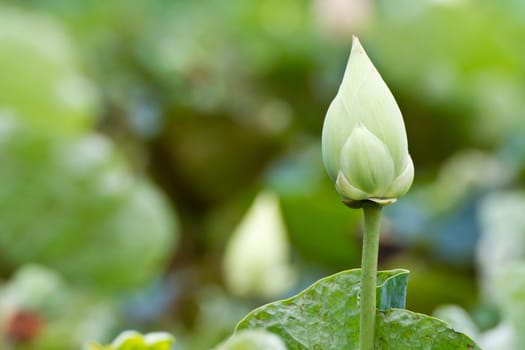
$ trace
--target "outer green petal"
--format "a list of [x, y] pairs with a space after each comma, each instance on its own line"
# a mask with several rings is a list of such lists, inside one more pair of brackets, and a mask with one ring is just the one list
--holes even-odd
[[337, 177], [336, 184], [336, 190], [341, 196], [345, 200], [358, 201], [367, 199], [371, 197], [371, 194], [362, 191], [354, 186], [347, 180], [342, 172], [339, 172]]
[[370, 198], [369, 200], [374, 202], [383, 206], [389, 205], [395, 203], [397, 200], [397, 198]]
[[400, 175], [393, 181], [389, 188], [385, 193], [385, 197], [396, 198], [400, 197], [406, 193], [410, 188], [412, 184], [414, 176], [414, 167], [413, 162], [410, 156], [408, 155], [406, 164]]
[[401, 112], [391, 92], [363, 49], [358, 39], [354, 37], [352, 49], [343, 80], [336, 98], [341, 100], [347, 114], [346, 123], [352, 125], [359, 121], [363, 124], [386, 145], [394, 162], [395, 172], [399, 173], [404, 165], [408, 150], [406, 132]]
[[343, 147], [341, 154], [341, 170], [349, 183], [366, 193], [370, 193], [372, 197], [382, 198], [394, 179], [394, 164], [389, 151], [385, 144], [372, 133], [362, 124], [358, 122], [347, 141]]
[[340, 166], [340, 156], [342, 148], [352, 131], [357, 121], [350, 120], [346, 109], [339, 95], [337, 95], [331, 104], [327, 112], [324, 122], [322, 134], [322, 152], [324, 164], [328, 174], [333, 181], [336, 180]]

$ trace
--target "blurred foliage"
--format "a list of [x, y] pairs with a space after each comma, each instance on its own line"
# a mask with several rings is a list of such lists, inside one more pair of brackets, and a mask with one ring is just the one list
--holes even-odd
[[147, 182], [134, 178], [107, 140], [97, 136], [89, 136], [71, 139], [42, 135], [25, 126], [10, 124], [9, 119], [4, 119], [0, 153], [3, 165], [0, 169], [0, 181], [4, 184], [0, 191], [0, 220], [2, 224], [1, 242], [3, 259], [13, 267], [26, 262], [38, 262], [54, 268], [70, 279], [97, 289], [138, 286], [157, 274], [156, 267], [170, 251], [174, 224], [164, 201]]
[[0, 91], [0, 104], [2, 112], [9, 112], [30, 120], [33, 127], [56, 133], [61, 131], [76, 132], [81, 131], [94, 124], [97, 108], [95, 87], [91, 83], [78, 69], [78, 63], [70, 42], [60, 25], [46, 16], [34, 13], [23, 14], [13, 9], [3, 8], [0, 14], [0, 45], [2, 52], [0, 56]]
[[[52, 315], [54, 297], [36, 308], [28, 297], [9, 313], [0, 310], [0, 348], [29, 349], [60, 349], [53, 332], [68, 334], [68, 350], [90, 339], [106, 344], [124, 329], [165, 329], [177, 335], [176, 349], [207, 349], [221, 342], [247, 310], [268, 300], [258, 295], [235, 297], [226, 292], [221, 267], [227, 242], [261, 189], [276, 192], [291, 254], [288, 262], [297, 274], [296, 284], [278, 297], [290, 296], [321, 276], [360, 264], [360, 213], [343, 207], [321, 165], [320, 132], [326, 108], [335, 94], [349, 52], [351, 35], [356, 33], [396, 97], [406, 120], [410, 150], [416, 166], [416, 183], [407, 196], [386, 210], [379, 265], [413, 270], [407, 299], [412, 310], [428, 312], [438, 305], [456, 303], [470, 312], [475, 326], [502, 334], [522, 325], [525, 317], [488, 292], [486, 276], [496, 277], [487, 266], [499, 266], [500, 257], [476, 253], [477, 246], [501, 247], [502, 256], [516, 256], [525, 232], [520, 216], [521, 200], [509, 200], [508, 213], [518, 212], [512, 220], [499, 212], [499, 200], [487, 205], [501, 191], [521, 199], [525, 164], [524, 119], [525, 83], [523, 2], [517, 0], [498, 2], [483, 0], [347, 0], [213, 0], [191, 1], [145, 0], [130, 1], [4, 0], [0, 9], [0, 245], [1, 302], [26, 290], [18, 281], [27, 264], [36, 263], [68, 287], [56, 287], [70, 295]], [[518, 267], [498, 283], [506, 301], [514, 299], [523, 280]]]
[[2, 285], [0, 289], [0, 323], [4, 338], [1, 344], [3, 348], [10, 349], [11, 347], [30, 350], [34, 349], [44, 350], [77, 348], [88, 339], [92, 338], [107, 337], [109, 330], [116, 326], [118, 322], [118, 310], [113, 299], [91, 293], [68, 282], [58, 273], [44, 265], [28, 264], [20, 267], [8, 282]]

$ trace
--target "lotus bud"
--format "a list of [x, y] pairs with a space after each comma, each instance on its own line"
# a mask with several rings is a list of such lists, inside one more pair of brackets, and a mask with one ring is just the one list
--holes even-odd
[[223, 267], [225, 283], [231, 292], [239, 296], [253, 296], [270, 299], [280, 295], [291, 288], [296, 279], [296, 272], [291, 262], [290, 244], [287, 239], [286, 227], [282, 217], [277, 195], [267, 190], [258, 194], [254, 202], [240, 223], [231, 236], [224, 253]]
[[401, 112], [392, 94], [363, 49], [358, 39], [354, 37], [349, 60], [339, 89], [326, 114], [322, 135], [322, 153], [325, 167], [344, 203], [351, 207], [361, 207], [364, 201], [373, 201], [382, 205], [391, 204], [408, 191], [412, 183], [414, 175], [414, 166], [408, 151], [407, 137]]

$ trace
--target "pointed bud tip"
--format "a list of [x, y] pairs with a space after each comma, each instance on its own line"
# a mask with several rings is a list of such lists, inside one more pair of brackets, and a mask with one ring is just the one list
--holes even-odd
[[352, 47], [351, 51], [359, 51], [364, 52], [364, 50], [360, 42], [359, 38], [355, 35], [353, 35], [352, 38]]

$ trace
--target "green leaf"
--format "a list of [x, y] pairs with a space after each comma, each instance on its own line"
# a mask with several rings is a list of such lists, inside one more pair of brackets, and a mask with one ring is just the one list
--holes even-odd
[[[359, 314], [358, 297], [360, 281], [360, 268], [342, 272], [322, 279], [292, 298], [268, 304], [251, 312], [237, 325], [237, 330], [250, 329], [265, 329], [278, 335], [283, 339], [289, 350], [357, 349], [359, 334]], [[408, 270], [392, 270], [378, 272], [377, 303], [379, 309], [376, 326], [376, 349], [390, 349], [479, 349], [469, 337], [451, 330], [444, 322], [431, 317], [396, 308], [404, 308], [408, 278]]]
[[[377, 287], [376, 291], [377, 295], [376, 301], [378, 310], [386, 310], [396, 308], [404, 309], [406, 304], [406, 294], [408, 282], [409, 270], [396, 269], [395, 270], [383, 271], [378, 272], [377, 279]], [[360, 275], [360, 269], [349, 271], [359, 271], [359, 277]]]
[[[315, 349], [313, 345], [319, 345], [327, 349], [339, 349], [348, 348], [348, 339], [352, 340], [351, 344], [357, 344], [359, 324], [358, 296], [360, 283], [360, 269], [355, 269], [342, 272], [322, 279], [311, 286], [296, 296], [289, 299], [272, 303], [255, 310], [239, 323], [236, 329], [255, 328], [264, 328], [281, 336], [290, 349]], [[378, 273], [377, 301], [381, 309], [388, 309], [393, 307], [402, 308], [405, 304], [405, 293], [408, 276], [408, 270], [392, 270]]]
[[407, 310], [391, 309], [377, 314], [376, 321], [375, 348], [380, 349], [398, 350], [405, 349], [430, 349], [434, 350], [465, 349], [480, 349], [471, 339], [462, 333], [457, 332], [450, 328], [446, 322], [427, 315], [415, 313]]

